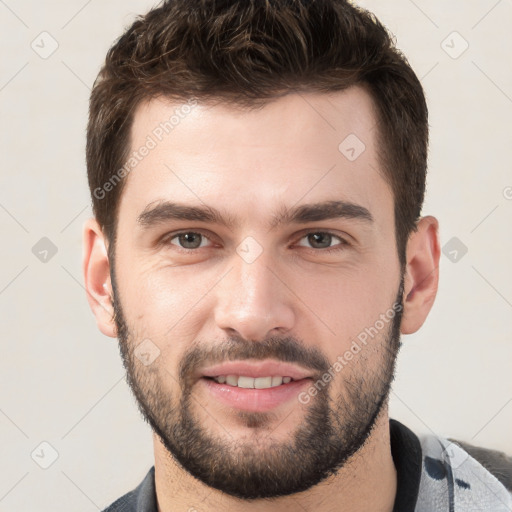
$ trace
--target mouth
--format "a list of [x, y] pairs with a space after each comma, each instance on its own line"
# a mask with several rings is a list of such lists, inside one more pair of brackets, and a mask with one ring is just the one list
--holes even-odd
[[207, 368], [203, 370], [199, 380], [204, 384], [210, 397], [229, 407], [255, 412], [267, 411], [294, 399], [303, 387], [311, 382], [312, 376], [307, 370], [288, 363], [267, 360], [262, 362], [238, 361], [231, 361]]
[[225, 384], [229, 386], [247, 389], [266, 389], [275, 387], [292, 382], [295, 380], [288, 376], [279, 376], [253, 377], [242, 375], [221, 375], [216, 377], [204, 377], [214, 381], [219, 384]]

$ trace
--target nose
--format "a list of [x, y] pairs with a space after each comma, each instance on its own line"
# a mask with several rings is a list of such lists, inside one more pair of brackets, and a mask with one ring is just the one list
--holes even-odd
[[228, 335], [237, 335], [247, 340], [256, 341], [264, 340], [268, 336], [286, 333], [294, 327], [296, 317], [293, 305], [293, 296], [286, 282], [286, 275], [280, 275], [278, 267], [264, 251], [257, 260], [250, 263], [243, 260], [238, 254], [234, 254], [230, 270], [216, 287], [217, 301], [216, 300], [215, 319], [216, 325]]

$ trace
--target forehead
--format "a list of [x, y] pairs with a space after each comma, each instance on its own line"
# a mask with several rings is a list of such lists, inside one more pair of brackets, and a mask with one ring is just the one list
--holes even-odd
[[248, 218], [257, 213], [266, 221], [270, 212], [302, 202], [343, 199], [358, 203], [370, 210], [392, 207], [392, 193], [383, 177], [378, 156], [376, 118], [373, 100], [363, 88], [355, 87], [334, 93], [292, 93], [250, 110], [224, 103], [178, 102], [160, 98], [143, 103], [137, 108], [132, 126], [129, 171], [121, 200], [120, 217], [124, 207], [142, 212], [148, 204], [171, 199], [196, 204], [200, 202], [213, 207], [219, 206], [233, 216]]

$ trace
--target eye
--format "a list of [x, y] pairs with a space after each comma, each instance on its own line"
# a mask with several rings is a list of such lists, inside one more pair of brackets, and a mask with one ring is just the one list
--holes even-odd
[[207, 246], [207, 243], [209, 240], [205, 235], [199, 232], [187, 231], [188, 232], [175, 233], [165, 239], [164, 242], [173, 245], [178, 245], [181, 249], [192, 250]]
[[[348, 242], [339, 236], [329, 232], [311, 232], [304, 235], [301, 239], [301, 241], [305, 239], [312, 249], [318, 249], [324, 252], [331, 252], [339, 250], [343, 250], [344, 246], [349, 245]], [[340, 242], [333, 246], [332, 243], [336, 241], [336, 240]], [[299, 243], [298, 246], [304, 246], [304, 243]]]

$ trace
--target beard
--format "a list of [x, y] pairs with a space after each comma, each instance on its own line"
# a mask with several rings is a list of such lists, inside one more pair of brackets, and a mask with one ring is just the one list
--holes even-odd
[[[395, 304], [395, 314], [380, 338], [373, 339], [332, 379], [310, 400], [303, 419], [283, 442], [272, 437], [272, 425], [279, 426], [278, 416], [271, 412], [236, 411], [238, 420], [252, 434], [236, 440], [232, 435], [217, 435], [204, 426], [194, 409], [199, 409], [192, 391], [197, 380], [192, 377], [204, 365], [228, 360], [265, 359], [269, 358], [298, 364], [313, 371], [316, 376], [313, 382], [319, 382], [332, 365], [321, 351], [310, 347], [293, 337], [271, 337], [261, 341], [251, 341], [232, 336], [213, 347], [203, 344], [195, 344], [181, 357], [174, 382], [179, 398], [173, 399], [162, 384], [173, 376], [155, 363], [145, 368], [134, 354], [136, 339], [124, 316], [112, 267], [113, 305], [121, 356], [127, 373], [127, 380], [143, 417], [160, 439], [168, 452], [183, 469], [205, 484], [237, 498], [248, 500], [284, 496], [307, 490], [323, 481], [347, 464], [369, 438], [380, 414], [387, 403], [394, 375], [396, 358], [400, 348], [400, 326], [402, 313], [403, 293], [404, 280], [403, 273]], [[333, 397], [333, 383], [341, 379], [341, 390]]]

